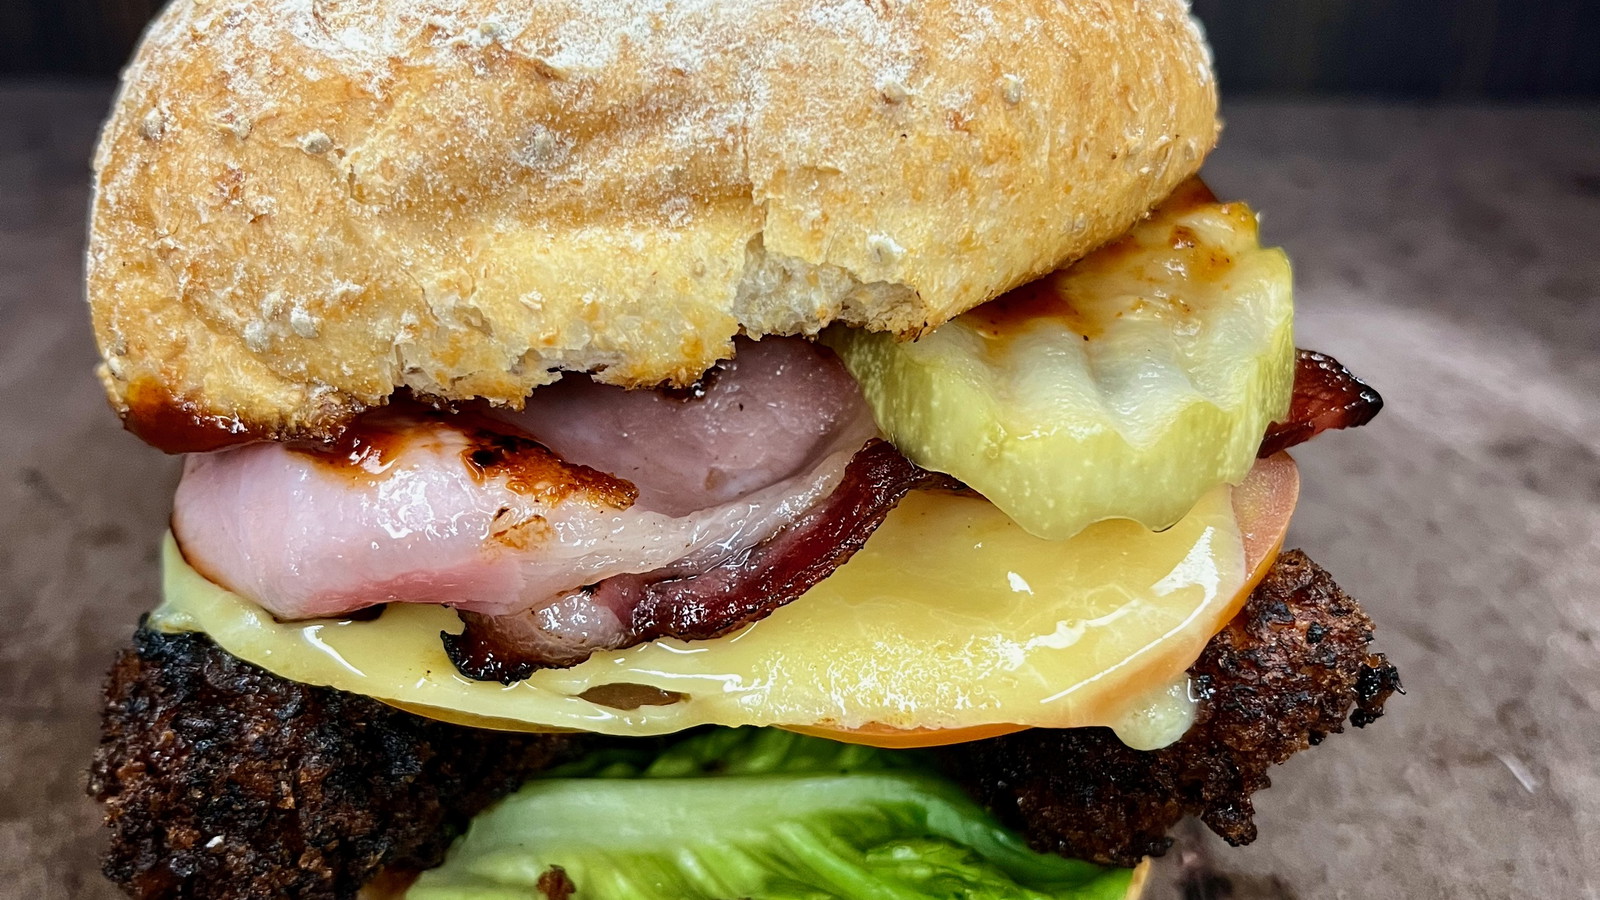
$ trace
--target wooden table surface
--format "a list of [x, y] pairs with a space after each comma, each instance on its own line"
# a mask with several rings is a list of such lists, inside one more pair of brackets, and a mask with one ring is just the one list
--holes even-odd
[[[1189, 823], [1155, 873], [1153, 898], [1600, 897], [1600, 355], [1600, 109], [1500, 110], [1250, 104], [1227, 109], [1228, 132], [1207, 173], [1219, 195], [1247, 198], [1263, 210], [1266, 239], [1287, 246], [1298, 268], [1301, 343], [1335, 354], [1384, 392], [1389, 408], [1370, 428], [1327, 436], [1298, 453], [1307, 485], [1292, 537], [1365, 602], [1409, 689], [1371, 729], [1335, 737], [1279, 769], [1274, 789], [1258, 796], [1260, 841], [1232, 850]], [[95, 741], [98, 685], [111, 655], [156, 596], [156, 541], [163, 528], [177, 465], [119, 430], [90, 371], [95, 356], [81, 298], [80, 258], [93, 134], [109, 100], [104, 87], [0, 86], [0, 618], [8, 632], [0, 644], [0, 896], [47, 900], [114, 896], [97, 874], [98, 811], [81, 793], [82, 771]]]

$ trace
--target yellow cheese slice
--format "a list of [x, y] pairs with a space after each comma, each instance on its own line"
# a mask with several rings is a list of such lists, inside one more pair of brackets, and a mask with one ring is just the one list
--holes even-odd
[[1183, 672], [1236, 609], [1249, 575], [1228, 486], [1217, 487], [1173, 527], [1157, 534], [1126, 520], [1103, 521], [1062, 542], [1032, 537], [983, 499], [941, 493], [913, 492], [853, 559], [807, 594], [753, 625], [717, 640], [688, 643], [669, 639], [597, 656], [569, 670], [544, 670], [512, 686], [468, 680], [457, 672], [442, 651], [439, 633], [461, 630], [456, 614], [442, 607], [396, 604], [372, 621], [279, 622], [255, 605], [209, 582], [188, 566], [170, 536], [165, 547], [164, 602], [150, 620], [157, 629], [204, 631], [230, 653], [290, 679], [368, 695], [437, 717], [495, 727], [582, 730], [617, 735], [658, 735], [704, 724], [957, 729], [1002, 723], [1038, 727], [1119, 726], [1131, 744], [1160, 746], [1182, 735], [1193, 715], [1182, 685]]

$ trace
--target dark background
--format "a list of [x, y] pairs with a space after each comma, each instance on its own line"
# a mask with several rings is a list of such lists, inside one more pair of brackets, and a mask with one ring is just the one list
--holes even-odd
[[[1435, 100], [1575, 98], [1600, 97], [1600, 0], [1194, 0], [1194, 9], [1207, 26], [1217, 54], [1222, 84], [1229, 95], [1361, 95]], [[143, 24], [161, 4], [160, 0], [0, 0], [0, 75], [110, 76], [125, 60]]]

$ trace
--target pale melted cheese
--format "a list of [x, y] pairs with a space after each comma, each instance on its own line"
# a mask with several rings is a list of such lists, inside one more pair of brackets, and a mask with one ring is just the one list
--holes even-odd
[[[209, 582], [187, 565], [169, 537], [165, 550], [165, 601], [150, 619], [154, 628], [204, 631], [230, 653], [290, 679], [364, 694], [443, 718], [501, 727], [581, 730], [619, 735], [656, 735], [705, 724], [957, 729], [1005, 723], [1041, 727], [1114, 726], [1135, 746], [1160, 747], [1178, 738], [1194, 717], [1182, 674], [1243, 601], [1249, 574], [1228, 487], [1219, 487], [1172, 528], [1156, 534], [1128, 521], [1102, 521], [1065, 542], [1033, 538], [983, 499], [914, 492], [855, 557], [822, 584], [769, 617], [722, 639], [689, 643], [669, 639], [597, 656], [571, 669], [541, 671], [513, 686], [467, 680], [456, 671], [443, 652], [438, 634], [461, 629], [454, 612], [437, 606], [393, 605], [374, 621], [279, 622], [255, 605]], [[602, 685], [643, 685], [682, 696], [674, 703], [619, 710], [578, 696]]]

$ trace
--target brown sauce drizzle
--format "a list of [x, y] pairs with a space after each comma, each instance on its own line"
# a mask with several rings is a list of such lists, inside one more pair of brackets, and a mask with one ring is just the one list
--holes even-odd
[[369, 416], [348, 428], [337, 438], [327, 443], [296, 448], [316, 460], [353, 476], [365, 475], [369, 478], [384, 475], [403, 452], [410, 441], [401, 422], [383, 420]]
[[272, 439], [276, 436], [271, 431], [250, 427], [236, 417], [203, 412], [193, 401], [174, 396], [153, 380], [143, 379], [129, 384], [124, 397], [126, 408], [122, 413], [124, 428], [153, 447], [171, 454], [207, 452], [237, 445]]
[[1015, 289], [988, 303], [974, 309], [967, 314], [967, 319], [983, 337], [996, 340], [1006, 338], [1025, 322], [1048, 318], [1059, 320], [1067, 327], [1087, 340], [1103, 335], [1103, 329], [1086, 318], [1072, 304], [1071, 298], [1062, 291], [1055, 276], [1047, 276]]

